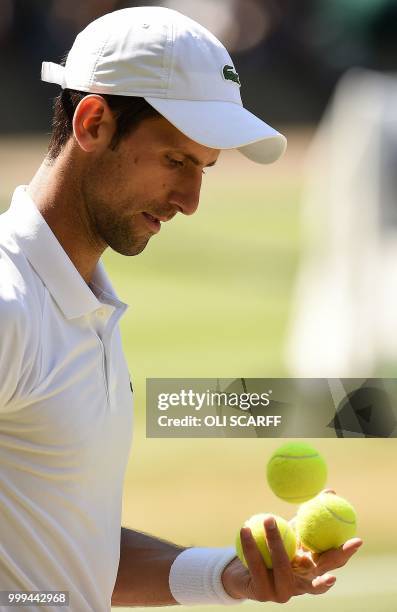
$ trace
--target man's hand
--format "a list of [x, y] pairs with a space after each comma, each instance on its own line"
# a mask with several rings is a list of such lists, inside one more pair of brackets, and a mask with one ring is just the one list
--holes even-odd
[[238, 559], [234, 559], [225, 569], [222, 576], [222, 582], [227, 593], [236, 599], [249, 599], [263, 602], [270, 601], [280, 603], [286, 603], [291, 597], [308, 593], [315, 595], [325, 593], [332, 587], [337, 579], [328, 572], [344, 566], [361, 545], [363, 540], [356, 538], [349, 540], [340, 548], [327, 551], [319, 555], [299, 548], [296, 556], [291, 563], [287, 555], [275, 521], [272, 517], [267, 517], [264, 523], [268, 545], [272, 557], [273, 569], [269, 571], [264, 562], [249, 528], [242, 528], [240, 533], [243, 551], [248, 565], [248, 570]]

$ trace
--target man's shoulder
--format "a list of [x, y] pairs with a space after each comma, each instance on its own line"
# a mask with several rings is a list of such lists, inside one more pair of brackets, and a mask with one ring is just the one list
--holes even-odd
[[28, 286], [21, 275], [19, 270], [2, 250], [0, 246], [0, 325], [2, 336], [6, 333], [13, 333], [21, 326], [26, 327], [34, 320], [39, 304], [37, 300], [33, 300], [31, 295], [29, 295]]
[[6, 215], [0, 215], [0, 301], [1, 325], [4, 330], [5, 321], [20, 320], [22, 316], [26, 319], [31, 319], [41, 311], [44, 295], [44, 287], [25, 255], [12, 235], [7, 224]]

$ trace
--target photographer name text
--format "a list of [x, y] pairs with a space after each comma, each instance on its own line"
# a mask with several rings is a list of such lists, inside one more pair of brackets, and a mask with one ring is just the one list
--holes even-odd
[[157, 422], [160, 427], [178, 427], [185, 428], [216, 427], [278, 427], [281, 423], [282, 419], [281, 415], [260, 415], [254, 416], [245, 414], [243, 415], [208, 415], [203, 418], [191, 415], [187, 415], [183, 417], [170, 417], [166, 415], [162, 415], [158, 417]]

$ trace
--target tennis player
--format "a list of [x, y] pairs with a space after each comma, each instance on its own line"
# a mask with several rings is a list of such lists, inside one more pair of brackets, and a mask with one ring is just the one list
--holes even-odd
[[[0, 217], [0, 458], [2, 467], [0, 569], [1, 610], [15, 609], [6, 598], [7, 592], [39, 592], [48, 599], [30, 599], [26, 610], [54, 610], [48, 592], [68, 592], [68, 608], [74, 612], [109, 612], [111, 605], [162, 606], [177, 604], [237, 604], [245, 600], [286, 602], [295, 595], [325, 593], [336, 580], [329, 572], [345, 564], [362, 542], [357, 538], [314, 559], [302, 550], [292, 566], [289, 562], [278, 531], [270, 519], [266, 522], [266, 532], [273, 560], [273, 571], [267, 570], [249, 531], [242, 533], [248, 568], [242, 565], [231, 548], [185, 548], [121, 527], [122, 487], [132, 436], [132, 396], [127, 365], [122, 350], [118, 323], [127, 306], [119, 300], [99, 258], [108, 247], [125, 256], [137, 255], [175, 214], [192, 215], [198, 207], [203, 171], [216, 163], [221, 150], [236, 148], [253, 161], [270, 164], [282, 155], [287, 142], [282, 135], [242, 107], [239, 77], [227, 50], [210, 32], [178, 12], [156, 7], [118, 10], [96, 20], [78, 35], [64, 65], [43, 62], [42, 80], [59, 85], [62, 91], [56, 99], [51, 140], [46, 157], [29, 185], [16, 188], [10, 208]], [[56, 609], [63, 609], [64, 600], [57, 599]]]

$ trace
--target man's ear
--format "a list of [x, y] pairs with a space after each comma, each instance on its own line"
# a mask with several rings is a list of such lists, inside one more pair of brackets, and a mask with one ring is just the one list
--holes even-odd
[[101, 95], [92, 94], [83, 98], [78, 105], [75, 111], [73, 119], [73, 130], [75, 138], [82, 150], [88, 153], [96, 152], [100, 152], [107, 149], [113, 137], [116, 127], [116, 121], [105, 99]]

